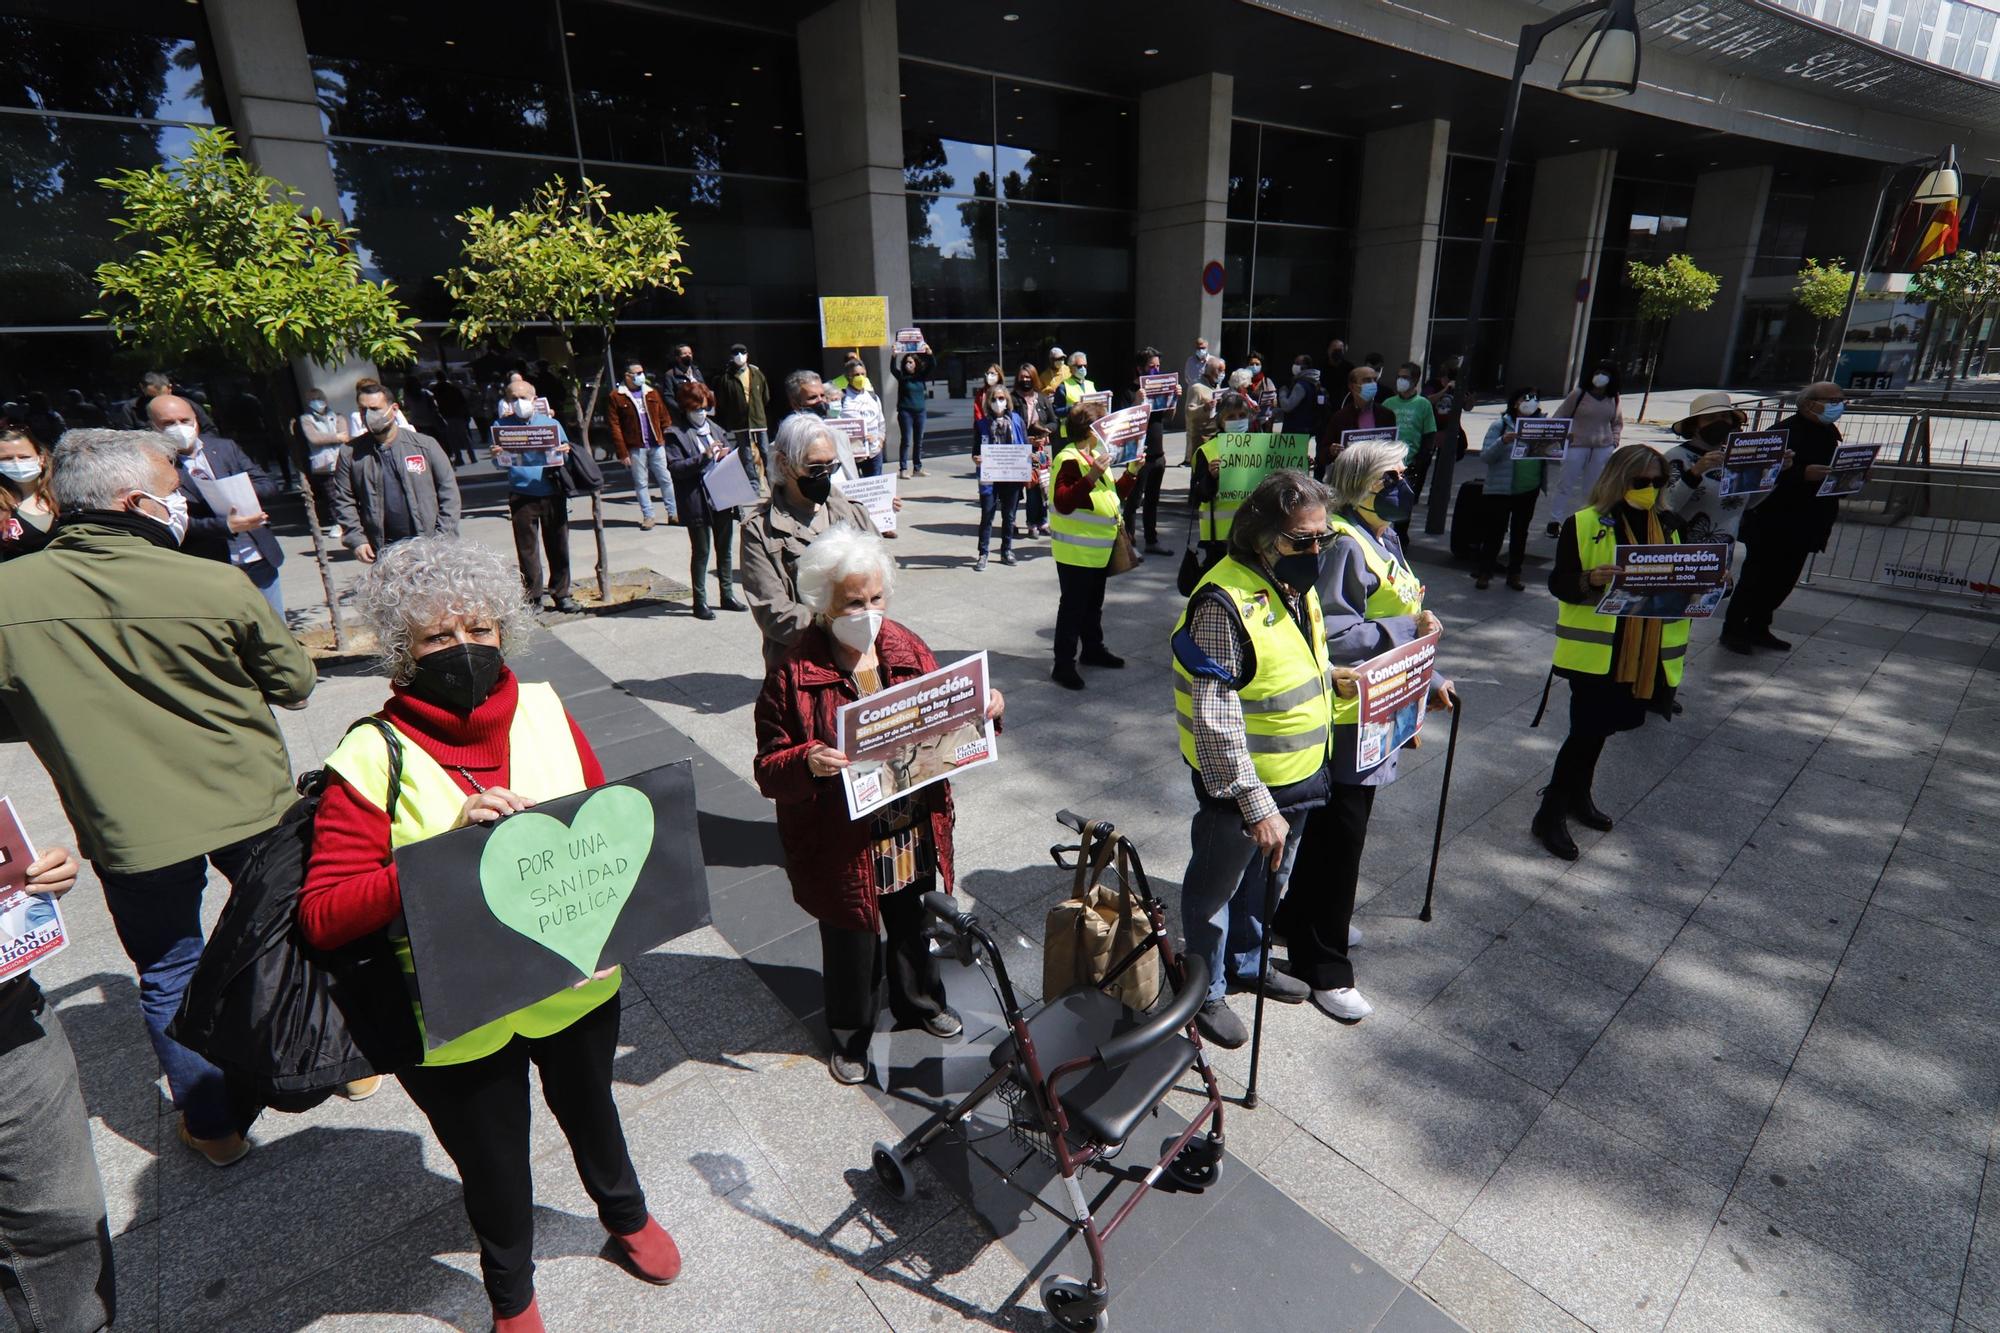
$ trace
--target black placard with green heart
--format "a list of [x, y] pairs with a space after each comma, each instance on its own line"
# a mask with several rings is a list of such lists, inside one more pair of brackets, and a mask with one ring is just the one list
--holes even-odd
[[494, 824], [468, 827], [403, 847], [394, 853], [428, 1041], [432, 1048], [709, 923], [710, 911], [691, 764], [686, 760], [539, 805]]

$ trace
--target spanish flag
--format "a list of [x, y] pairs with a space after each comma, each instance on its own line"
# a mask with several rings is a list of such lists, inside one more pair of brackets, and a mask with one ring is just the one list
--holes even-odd
[[1919, 268], [1929, 261], [1954, 254], [1958, 248], [1960, 231], [1958, 201], [1954, 200], [1937, 206], [1933, 213], [1914, 256], [1914, 268]]

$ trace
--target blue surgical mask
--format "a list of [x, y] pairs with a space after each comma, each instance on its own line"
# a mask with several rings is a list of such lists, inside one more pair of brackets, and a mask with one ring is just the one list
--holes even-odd
[[1405, 478], [1399, 476], [1385, 484], [1382, 490], [1373, 496], [1372, 508], [1376, 516], [1391, 524], [1408, 519], [1412, 513], [1416, 496], [1414, 490]]
[[307, 405], [310, 413], [316, 416], [325, 416], [328, 405], [324, 399], [313, 399]]
[[1822, 403], [1821, 414], [1822, 420], [1830, 424], [1836, 421], [1843, 415], [1845, 408], [1845, 403], [1840, 401]]
[[1372, 380], [1361, 385], [1360, 390], [1360, 397], [1363, 402], [1373, 402], [1377, 396], [1378, 390], [1378, 384]]

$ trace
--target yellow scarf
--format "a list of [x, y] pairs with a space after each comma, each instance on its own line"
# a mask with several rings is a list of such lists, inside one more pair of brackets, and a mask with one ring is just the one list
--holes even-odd
[[[1616, 682], [1630, 684], [1636, 699], [1650, 700], [1654, 695], [1664, 621], [1657, 619], [1632, 619], [1623, 623], [1614, 673]], [[1627, 544], [1662, 545], [1665, 540], [1656, 511], [1647, 511], [1644, 539], [1634, 536], [1625, 516], [1621, 514], [1619, 521], [1621, 540]]]

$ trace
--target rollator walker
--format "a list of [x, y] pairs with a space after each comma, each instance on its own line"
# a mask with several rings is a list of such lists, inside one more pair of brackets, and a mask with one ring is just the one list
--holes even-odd
[[[1130, 858], [1139, 902], [1150, 924], [1149, 936], [1110, 968], [1100, 986], [1109, 985], [1153, 949], [1160, 951], [1163, 986], [1173, 984], [1173, 998], [1149, 1014], [1131, 1009], [1101, 989], [1079, 988], [1045, 1002], [1031, 1014], [1019, 1003], [997, 944], [973, 914], [961, 912], [948, 894], [932, 892], [922, 898], [926, 909], [950, 927], [962, 964], [973, 966], [983, 953], [1010, 1034], [990, 1054], [993, 1073], [952, 1108], [940, 1112], [898, 1144], [876, 1143], [872, 1166], [883, 1187], [904, 1201], [916, 1194], [910, 1163], [950, 1132], [997, 1172], [1006, 1185], [1083, 1236], [1092, 1262], [1088, 1281], [1053, 1273], [1040, 1282], [1041, 1302], [1058, 1327], [1082, 1333], [1104, 1330], [1109, 1293], [1104, 1244], [1163, 1175], [1180, 1189], [1203, 1190], [1220, 1182], [1224, 1145], [1221, 1094], [1193, 1024], [1210, 982], [1205, 959], [1177, 956], [1165, 928], [1165, 906], [1152, 894], [1136, 850], [1107, 821], [1086, 821], [1064, 810], [1056, 818], [1064, 825], [1097, 841], [1116, 838]], [[1092, 1214], [1082, 1182], [1084, 1168], [1113, 1159], [1191, 1066], [1200, 1073], [1207, 1100], [1105, 1224]], [[966, 1116], [996, 1093], [1007, 1106], [1012, 1140], [1055, 1164], [1070, 1208], [1066, 1214], [1014, 1180], [1017, 1168], [1004, 1168], [978, 1151], [962, 1124]], [[1058, 844], [1050, 849], [1058, 866], [1074, 868], [1064, 857], [1082, 847]]]

